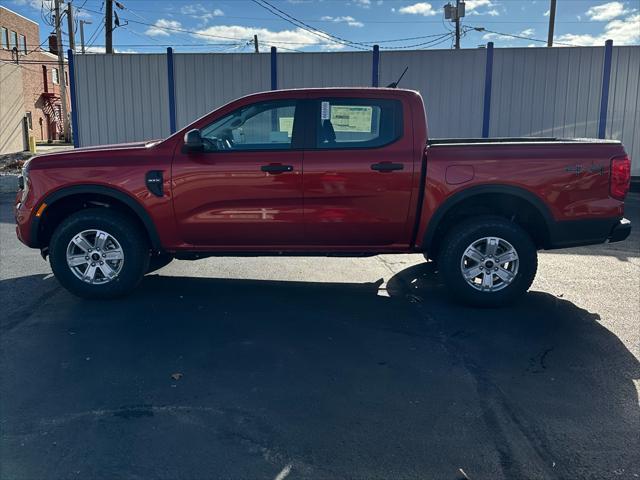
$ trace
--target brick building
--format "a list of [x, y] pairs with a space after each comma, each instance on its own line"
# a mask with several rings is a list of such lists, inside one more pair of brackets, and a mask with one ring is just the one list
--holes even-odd
[[[65, 64], [64, 72], [60, 72], [57, 62], [57, 55], [41, 47], [39, 24], [0, 5], [0, 62], [5, 65], [18, 65], [22, 73], [22, 85], [24, 104], [25, 125], [27, 136], [34, 136], [37, 142], [58, 140], [63, 138], [62, 109], [60, 95], [60, 82], [65, 81], [68, 86], [68, 70]], [[2, 101], [7, 101], [12, 94], [0, 85]], [[67, 104], [70, 109], [69, 89], [67, 87]]]

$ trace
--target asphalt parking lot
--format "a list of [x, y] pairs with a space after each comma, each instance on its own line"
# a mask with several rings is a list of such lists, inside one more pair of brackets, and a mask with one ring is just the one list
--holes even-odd
[[640, 478], [640, 195], [632, 195], [626, 213], [637, 226], [631, 238], [622, 243], [541, 253], [538, 276], [532, 290], [519, 304], [500, 310], [478, 310], [453, 305], [447, 298], [430, 265], [415, 255], [383, 256], [361, 259], [285, 258], [215, 258], [191, 262], [176, 262], [147, 277], [136, 294], [120, 301], [94, 302], [77, 299], [60, 287], [38, 252], [19, 245], [14, 234], [11, 193], [0, 195], [0, 478], [5, 479], [285, 479], [513, 479]]

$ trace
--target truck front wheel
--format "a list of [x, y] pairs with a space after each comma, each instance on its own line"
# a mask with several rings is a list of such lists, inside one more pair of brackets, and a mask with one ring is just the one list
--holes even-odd
[[73, 294], [85, 298], [114, 298], [127, 294], [135, 288], [149, 267], [149, 248], [144, 235], [139, 226], [126, 214], [101, 208], [94, 208], [77, 212], [64, 219], [55, 230], [50, 243], [50, 261], [53, 272], [60, 283]]
[[525, 293], [533, 282], [537, 268], [537, 250], [530, 236], [520, 226], [501, 217], [483, 216], [466, 220], [454, 227], [446, 234], [440, 254], [438, 255], [440, 275], [453, 298], [474, 306], [493, 307], [505, 305]]

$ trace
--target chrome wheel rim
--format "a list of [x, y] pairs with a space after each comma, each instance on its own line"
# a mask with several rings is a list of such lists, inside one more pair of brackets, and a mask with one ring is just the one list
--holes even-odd
[[484, 237], [471, 243], [465, 250], [461, 258], [460, 267], [463, 278], [472, 287], [477, 290], [487, 292], [495, 292], [503, 289], [510, 285], [517, 276], [519, 263], [518, 253], [510, 243], [500, 237]]
[[92, 285], [109, 283], [115, 280], [122, 270], [124, 263], [124, 252], [118, 240], [112, 235], [104, 231], [95, 229], [89, 229], [76, 234], [68, 244], [66, 256], [68, 266], [75, 276], [84, 282]]

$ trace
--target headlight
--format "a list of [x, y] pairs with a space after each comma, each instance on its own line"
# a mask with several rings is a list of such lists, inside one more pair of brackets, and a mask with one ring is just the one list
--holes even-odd
[[26, 200], [30, 184], [29, 177], [29, 168], [30, 160], [27, 160], [23, 165], [21, 172], [21, 174], [18, 178], [18, 183], [19, 187], [22, 191], [22, 203]]

